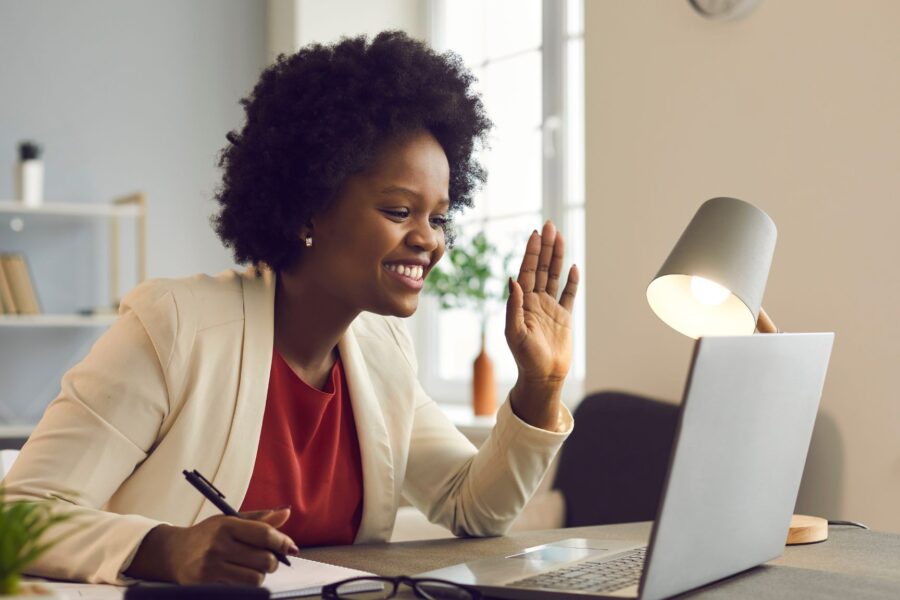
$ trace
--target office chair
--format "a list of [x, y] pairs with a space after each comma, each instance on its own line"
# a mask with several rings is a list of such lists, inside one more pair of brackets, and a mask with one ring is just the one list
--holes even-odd
[[655, 520], [672, 449], [680, 406], [622, 392], [604, 391], [587, 396], [577, 407], [574, 414], [575, 426], [573, 432], [562, 448], [553, 487], [561, 491], [565, 499], [565, 526], [569, 527]]

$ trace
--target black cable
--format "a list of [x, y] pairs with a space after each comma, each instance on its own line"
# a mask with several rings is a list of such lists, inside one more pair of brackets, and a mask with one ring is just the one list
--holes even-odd
[[852, 521], [840, 520], [829, 520], [827, 525], [851, 526], [860, 528], [868, 530], [869, 527], [861, 523]]

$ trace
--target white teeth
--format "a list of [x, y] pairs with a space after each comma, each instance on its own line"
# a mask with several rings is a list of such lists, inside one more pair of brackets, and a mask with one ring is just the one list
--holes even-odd
[[405, 266], [403, 265], [391, 264], [389, 265], [385, 265], [387, 269], [413, 279], [417, 280], [422, 279], [424, 272], [424, 267], [419, 265]]

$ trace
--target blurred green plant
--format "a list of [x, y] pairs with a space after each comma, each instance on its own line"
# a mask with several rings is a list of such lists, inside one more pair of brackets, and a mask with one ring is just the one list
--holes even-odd
[[472, 309], [480, 315], [482, 335], [484, 333], [491, 306], [504, 301], [508, 296], [507, 280], [510, 263], [514, 257], [514, 251], [501, 255], [498, 249], [482, 231], [467, 240], [459, 240], [448, 252], [445, 260], [434, 267], [427, 277], [425, 292], [438, 297], [441, 309]]
[[5, 488], [0, 484], [0, 595], [16, 595], [19, 591], [22, 573], [28, 566], [62, 539], [66, 534], [46, 542], [42, 541], [47, 531], [56, 525], [70, 519], [73, 515], [57, 513], [53, 511], [53, 501], [17, 501], [7, 502]]

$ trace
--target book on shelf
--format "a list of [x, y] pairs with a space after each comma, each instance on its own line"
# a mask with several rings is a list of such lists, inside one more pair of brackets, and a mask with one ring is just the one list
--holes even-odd
[[42, 312], [28, 264], [24, 255], [17, 253], [0, 254], [0, 268], [3, 272], [4, 278], [11, 294], [12, 304], [14, 311], [5, 311], [9, 314], [34, 315]]
[[17, 312], [11, 288], [6, 278], [4, 270], [2, 267], [2, 255], [0, 255], [0, 314], [16, 314]]

